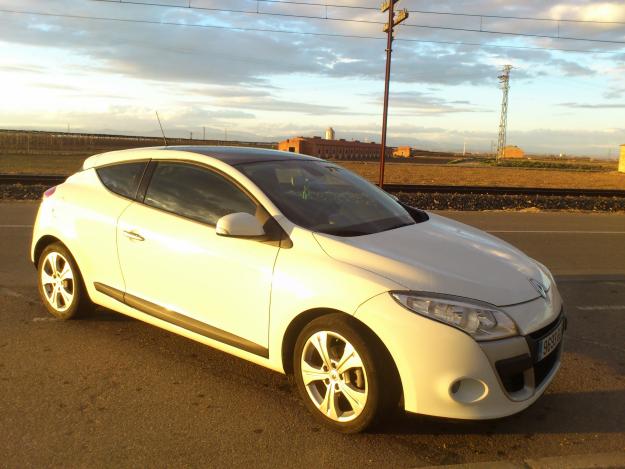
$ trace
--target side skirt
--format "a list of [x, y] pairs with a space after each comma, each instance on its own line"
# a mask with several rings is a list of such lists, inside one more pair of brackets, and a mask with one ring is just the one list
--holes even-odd
[[268, 349], [260, 345], [230, 333], [206, 324], [202, 322], [176, 312], [172, 311], [143, 299], [98, 282], [94, 282], [94, 286], [97, 291], [146, 314], [214, 340], [218, 341], [265, 358], [269, 358], [269, 353]]

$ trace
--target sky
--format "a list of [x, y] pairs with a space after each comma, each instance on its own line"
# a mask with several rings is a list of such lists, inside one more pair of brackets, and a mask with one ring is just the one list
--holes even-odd
[[[328, 126], [335, 128], [337, 138], [380, 142], [386, 44], [381, 29], [386, 17], [377, 9], [381, 0], [299, 0], [292, 2], [257, 0], [114, 0], [0, 0], [0, 128], [150, 135], [160, 135], [155, 110], [160, 116], [167, 136], [221, 139], [256, 141], [276, 141], [295, 136], [322, 136]], [[617, 157], [619, 144], [625, 144], [625, 1], [464, 0], [442, 1], [401, 0], [396, 7], [411, 10], [408, 20], [397, 28], [393, 49], [388, 130], [388, 144], [435, 150], [485, 152], [497, 141], [502, 93], [497, 78], [503, 65], [511, 64], [507, 141], [531, 153]]]

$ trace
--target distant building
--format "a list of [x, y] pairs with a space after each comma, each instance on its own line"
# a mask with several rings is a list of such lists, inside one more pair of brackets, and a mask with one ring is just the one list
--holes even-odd
[[506, 158], [524, 158], [525, 154], [523, 150], [517, 146], [505, 146], [503, 152], [503, 157]]
[[335, 132], [333, 128], [331, 127], [329, 127], [325, 132], [325, 139], [328, 140], [334, 140], [335, 138]]
[[[346, 141], [345, 139], [335, 140], [326, 140], [316, 136], [314, 137], [295, 137], [279, 142], [278, 147], [279, 150], [305, 154], [325, 159], [346, 160], [376, 160], [380, 158], [381, 149], [381, 145], [373, 142], [369, 143], [361, 142], [357, 140], [353, 141]], [[386, 147], [385, 153], [387, 158], [392, 155], [392, 148]]]
[[618, 171], [621, 172], [625, 173], [625, 144], [621, 144], [623, 145], [620, 145], [620, 156], [619, 160]]
[[410, 146], [399, 146], [394, 150], [393, 155], [395, 157], [403, 157], [407, 158], [411, 157], [411, 152], [412, 150]]

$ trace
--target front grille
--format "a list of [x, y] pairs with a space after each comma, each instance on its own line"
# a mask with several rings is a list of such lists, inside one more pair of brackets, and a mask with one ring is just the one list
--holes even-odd
[[504, 389], [509, 393], [514, 393], [522, 390], [525, 385], [524, 373], [528, 370], [532, 370], [534, 375], [534, 387], [539, 387], [554, 368], [558, 361], [561, 353], [562, 344], [561, 342], [548, 356], [537, 362], [539, 341], [546, 337], [558, 327], [563, 320], [565, 329], [566, 329], [566, 318], [561, 310], [560, 315], [552, 322], [546, 326], [530, 334], [525, 337], [530, 351], [530, 355], [526, 354], [511, 358], [497, 361], [495, 365]]
[[557, 318], [553, 321], [547, 325], [540, 329], [529, 334], [529, 337], [535, 340], [539, 340], [550, 333], [559, 323], [563, 316], [563, 310], [561, 310]]

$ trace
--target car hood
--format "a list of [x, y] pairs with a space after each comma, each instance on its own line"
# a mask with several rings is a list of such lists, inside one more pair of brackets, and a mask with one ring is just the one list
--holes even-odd
[[544, 281], [545, 277], [536, 262], [509, 244], [484, 232], [455, 221], [430, 213], [428, 221], [374, 234], [355, 237], [339, 237], [318, 233], [314, 234], [322, 249], [331, 257], [388, 278], [410, 290], [454, 295], [484, 301], [497, 306], [504, 306], [529, 301], [540, 296], [529, 280], [531, 278]]

